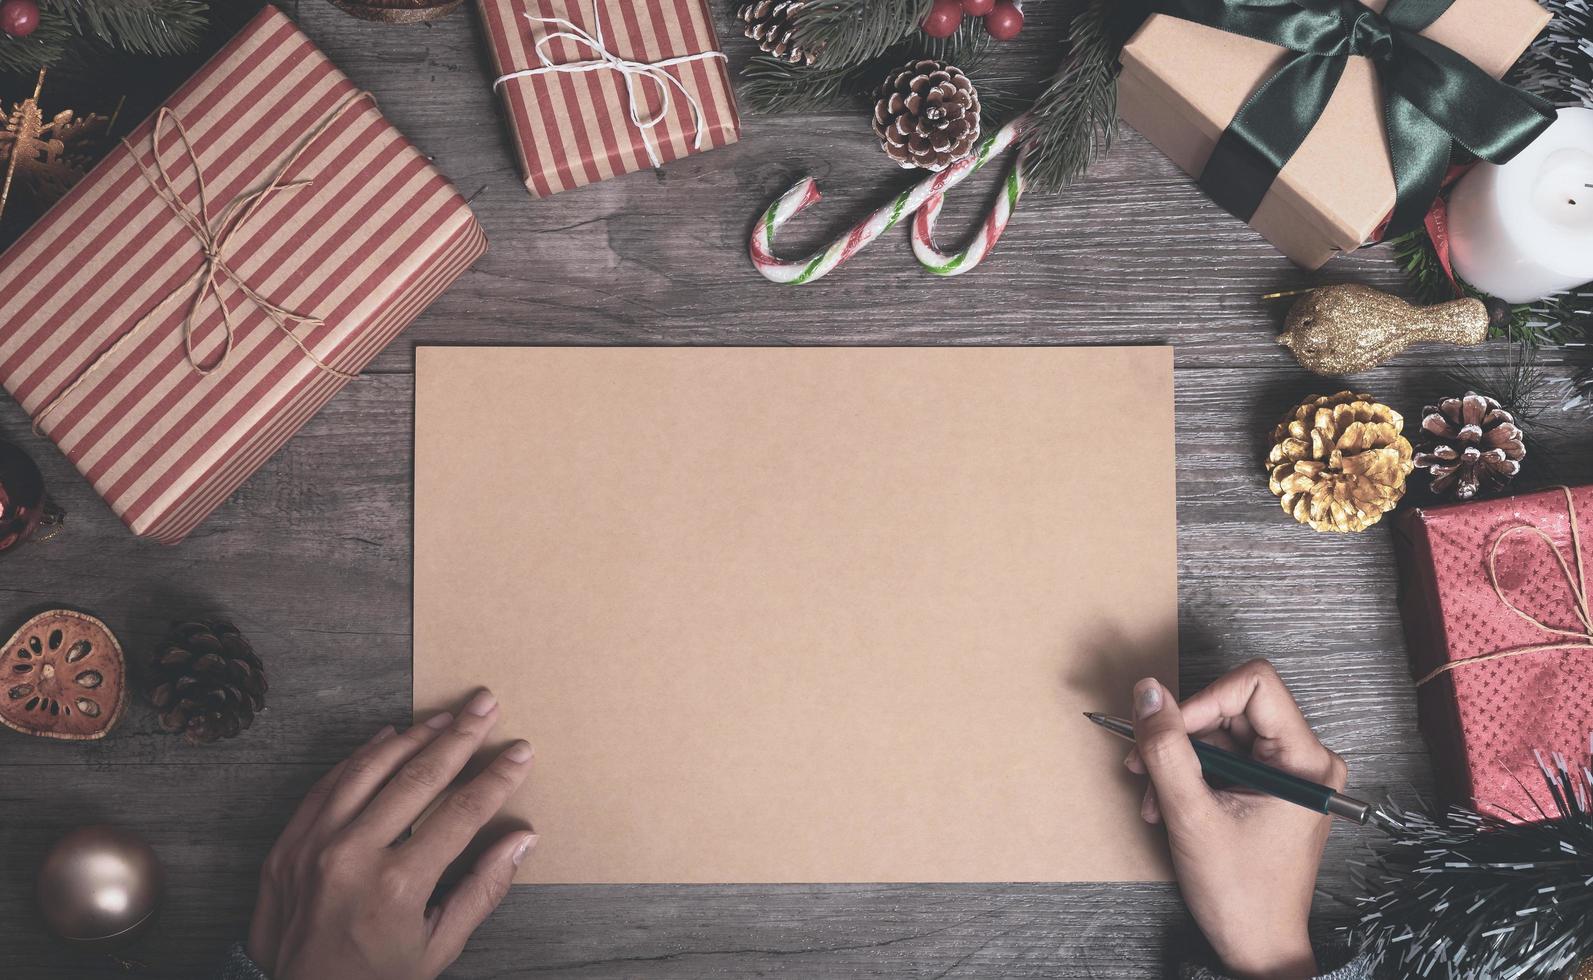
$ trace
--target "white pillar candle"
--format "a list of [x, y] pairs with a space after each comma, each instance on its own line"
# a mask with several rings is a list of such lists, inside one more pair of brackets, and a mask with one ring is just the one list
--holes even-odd
[[1454, 271], [1463, 279], [1487, 293], [1512, 303], [1528, 303], [1593, 280], [1593, 108], [1560, 108], [1556, 122], [1506, 165], [1478, 164], [1457, 183], [1449, 200], [1449, 226]]

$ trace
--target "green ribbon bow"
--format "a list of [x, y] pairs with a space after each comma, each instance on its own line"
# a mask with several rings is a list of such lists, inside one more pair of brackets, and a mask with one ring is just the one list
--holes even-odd
[[1199, 182], [1218, 204], [1248, 223], [1277, 176], [1321, 117], [1351, 56], [1366, 56], [1374, 62], [1384, 89], [1387, 134], [1398, 196], [1387, 234], [1396, 235], [1419, 226], [1441, 188], [1455, 143], [1480, 159], [1503, 164], [1533, 141], [1556, 118], [1551, 103], [1500, 82], [1457, 53], [1419, 34], [1446, 10], [1454, 0], [1391, 0], [1380, 15], [1354, 0], [1140, 0], [1123, 4], [1196, 22], [1284, 47], [1295, 54], [1251, 95], [1221, 135]]

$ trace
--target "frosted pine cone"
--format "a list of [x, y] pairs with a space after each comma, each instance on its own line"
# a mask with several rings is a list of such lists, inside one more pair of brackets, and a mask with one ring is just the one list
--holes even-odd
[[1472, 391], [1461, 396], [1445, 399], [1435, 406], [1426, 406], [1414, 464], [1431, 475], [1431, 489], [1436, 494], [1464, 500], [1501, 491], [1515, 478], [1526, 454], [1524, 438], [1512, 415], [1493, 398]]
[[904, 168], [916, 167], [937, 172], [969, 154], [980, 136], [980, 100], [971, 80], [957, 67], [928, 59], [910, 63], [887, 77], [881, 87], [872, 126], [888, 156]]
[[744, 35], [757, 43], [760, 50], [774, 58], [793, 64], [814, 65], [821, 49], [801, 46], [796, 36], [796, 22], [807, 0], [754, 0], [741, 5], [736, 17], [746, 24]]

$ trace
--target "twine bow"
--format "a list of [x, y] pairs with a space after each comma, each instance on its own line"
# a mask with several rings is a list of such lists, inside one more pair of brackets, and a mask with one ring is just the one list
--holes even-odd
[[[590, 32], [566, 18], [525, 15], [529, 22], [558, 28], [537, 39], [533, 48], [541, 66], [502, 74], [493, 83], [494, 92], [510, 80], [547, 73], [582, 73], [612, 69], [621, 76], [626, 86], [631, 122], [641, 134], [643, 144], [652, 168], [664, 165], [651, 131], [666, 119], [672, 105], [670, 87], [677, 89], [691, 110], [694, 133], [693, 149], [702, 149], [704, 131], [702, 102], [680, 79], [665, 70], [670, 67], [707, 59], [727, 59], [721, 51], [707, 51], [650, 62], [637, 61], [620, 57], [607, 48], [601, 20], [601, 0], [592, 0], [594, 30]], [[563, 63], [555, 62], [549, 52], [550, 45], [559, 38], [589, 49], [593, 56], [588, 60]], [[644, 78], [656, 85], [661, 96], [659, 109], [650, 116], [637, 80]]]
[[[1560, 641], [1515, 648], [1459, 659], [1442, 664], [1418, 680], [1418, 687], [1453, 669], [1467, 665], [1556, 650], [1581, 650], [1593, 652], [1593, 608], [1590, 608], [1586, 573], [1581, 545], [1579, 522], [1573, 495], [1568, 487], [1560, 486], [1566, 500], [1575, 569], [1549, 535], [1536, 525], [1522, 524], [1505, 529], [1496, 536], [1488, 553], [1487, 568], [1490, 585], [1502, 604], [1519, 617], [1545, 633], [1566, 638]], [[1575, 613], [1582, 626], [1580, 630], [1555, 627], [1527, 613], [1511, 601], [1499, 583], [1497, 569], [1497, 554], [1506, 540], [1516, 534], [1533, 534], [1545, 541], [1561, 570], [1571, 594]]]
[[[186, 360], [195, 372], [204, 377], [226, 366], [231, 356], [236, 336], [230, 308], [221, 294], [221, 280], [226, 279], [273, 322], [319, 370], [348, 381], [358, 376], [328, 365], [299, 338], [290, 324], [324, 325], [319, 317], [295, 312], [266, 297], [229, 265], [227, 255], [234, 236], [257, 212], [262, 203], [275, 193], [296, 191], [313, 183], [309, 179], [285, 182], [284, 177], [307, 148], [368, 92], [356, 91], [344, 99], [302, 139], [265, 185], [237, 195], [212, 217], [203, 170], [181, 118], [169, 107], [162, 107], [156, 114], [151, 135], [153, 168], [143, 162], [130, 142], [123, 140], [137, 166], [154, 191], [192, 233], [204, 260], [198, 269], [90, 363], [34, 416], [33, 430], [41, 435], [44, 421], [105, 364], [152, 326], [174, 298], [190, 297], [182, 328]], [[186, 203], [178, 192], [162, 159], [162, 139], [168, 127], [174, 131], [194, 174], [196, 207]], [[212, 297], [220, 309], [223, 323], [223, 348], [217, 356], [205, 363], [196, 352], [194, 336], [200, 313]]]

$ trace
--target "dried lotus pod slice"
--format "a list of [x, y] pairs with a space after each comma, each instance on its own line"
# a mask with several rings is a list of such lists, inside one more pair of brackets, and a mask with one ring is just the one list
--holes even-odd
[[92, 616], [69, 610], [52, 610], [29, 619], [0, 649], [0, 724], [25, 734], [69, 740], [91, 740], [103, 737], [120, 719], [126, 703], [125, 663], [122, 648], [105, 624]]

